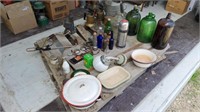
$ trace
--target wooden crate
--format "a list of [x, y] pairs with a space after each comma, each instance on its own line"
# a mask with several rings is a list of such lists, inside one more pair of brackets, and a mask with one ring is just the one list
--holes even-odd
[[55, 1], [49, 0], [45, 1], [44, 0], [45, 8], [47, 12], [48, 17], [53, 20], [61, 19], [67, 16], [68, 16], [69, 12], [68, 5], [68, 1], [66, 0], [59, 0], [57, 1], [53, 0]]

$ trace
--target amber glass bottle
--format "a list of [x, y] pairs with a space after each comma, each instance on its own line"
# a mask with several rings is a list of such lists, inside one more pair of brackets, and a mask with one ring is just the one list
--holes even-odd
[[156, 49], [160, 49], [158, 50], [164, 49], [167, 45], [170, 37], [175, 25], [174, 21], [170, 19], [171, 17], [171, 13], [167, 13], [169, 14], [165, 17], [167, 18], [163, 18], [159, 20], [155, 33], [153, 37], [152, 43], [152, 47]]

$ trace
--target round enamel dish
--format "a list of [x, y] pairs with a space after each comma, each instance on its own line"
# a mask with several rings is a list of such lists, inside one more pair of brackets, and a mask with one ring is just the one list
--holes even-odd
[[156, 54], [150, 51], [151, 50], [143, 49], [137, 49], [133, 51], [131, 55], [132, 58], [135, 65], [139, 67], [146, 68], [151, 66], [157, 59], [157, 58]]
[[65, 102], [69, 104], [70, 105], [78, 107], [88, 106], [95, 102], [100, 95], [102, 90], [102, 86], [100, 82], [95, 76], [89, 75], [81, 75], [72, 78], [64, 84], [62, 92], [62, 96]]

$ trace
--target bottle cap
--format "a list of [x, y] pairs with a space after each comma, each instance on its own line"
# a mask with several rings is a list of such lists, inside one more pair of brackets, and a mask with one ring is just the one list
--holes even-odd
[[97, 35], [97, 32], [95, 31], [94, 30], [93, 35]]

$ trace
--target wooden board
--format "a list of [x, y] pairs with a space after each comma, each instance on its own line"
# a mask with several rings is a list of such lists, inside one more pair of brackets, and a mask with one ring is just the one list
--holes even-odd
[[[130, 59], [131, 54], [134, 49], [143, 48], [148, 49], [152, 51], [158, 55], [158, 58], [157, 63], [166, 58], [165, 57], [164, 55], [165, 51], [169, 48], [169, 45], [166, 49], [162, 50], [158, 50], [152, 49], [150, 44], [143, 44], [137, 41], [136, 37], [135, 36], [131, 36], [127, 38], [127, 43], [125, 48], [118, 48], [114, 47], [114, 49], [107, 52], [100, 52], [96, 55], [92, 55], [95, 57], [99, 55], [114, 56], [116, 56], [120, 54], [123, 54], [127, 56], [128, 60], [127, 64], [123, 66], [131, 75], [131, 78], [122, 84], [115, 88], [111, 90], [107, 89], [103, 87], [101, 98], [97, 101], [96, 101], [94, 105], [87, 109], [83, 110], [79, 110], [72, 107], [70, 107], [62, 100], [65, 106], [67, 111], [87, 112], [91, 112], [100, 110], [101, 108], [113, 98], [119, 95], [131, 84], [141, 75], [146, 71], [146, 69], [137, 67], [133, 64], [131, 57]], [[63, 81], [66, 79], [67, 79], [65, 75], [63, 75], [62, 70], [61, 68], [55, 69], [49, 62], [49, 53], [50, 55], [54, 54], [60, 56], [58, 57], [63, 57], [68, 61], [71, 66], [73, 70], [72, 71], [75, 69], [85, 69], [83, 61], [81, 61], [76, 64], [72, 64], [69, 60], [75, 56], [73, 55], [70, 56], [67, 54], [71, 52], [71, 50], [79, 49], [81, 48], [83, 43], [78, 43], [80, 44], [72, 47], [73, 48], [65, 49], [62, 53], [60, 50], [42, 51], [41, 53], [44, 58], [44, 61], [46, 65], [49, 70], [50, 74], [55, 78], [55, 83], [58, 87], [58, 89], [59, 93], [63, 85]], [[100, 73], [94, 70], [95, 69], [90, 69], [90, 74], [96, 76]], [[63, 41], [65, 41], [66, 37], [65, 39], [64, 36], [58, 36], [60, 37], [58, 38], [63, 37], [62, 40]], [[67, 43], [65, 42], [60, 42], [63, 46]], [[116, 65], [112, 64], [111, 64], [109, 68], [110, 68]], [[60, 40], [62, 39], [58, 39], [59, 42]], [[81, 41], [79, 42], [83, 42], [85, 41]]]

